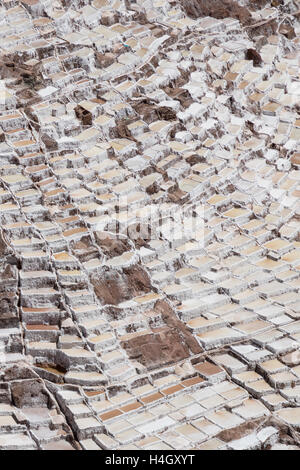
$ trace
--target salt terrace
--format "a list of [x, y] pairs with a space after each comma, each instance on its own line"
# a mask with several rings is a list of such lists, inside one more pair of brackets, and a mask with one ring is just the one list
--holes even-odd
[[220, 11], [220, 1], [184, 0], [2, 0], [0, 8], [0, 369], [0, 449], [167, 449], [299, 449], [300, 443], [300, 121], [299, 0], [224, 1]]

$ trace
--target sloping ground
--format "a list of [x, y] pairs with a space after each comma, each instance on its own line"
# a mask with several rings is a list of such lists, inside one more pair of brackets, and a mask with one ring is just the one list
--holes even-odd
[[180, 0], [180, 4], [183, 8], [187, 16], [189, 16], [194, 19], [208, 16], [213, 17], [217, 19], [232, 18], [238, 19], [242, 25], [249, 25], [251, 22], [251, 14], [248, 9], [248, 8], [239, 4], [238, 1], [230, 0]]
[[22, 0], [0, 5], [0, 76], [0, 449], [195, 449], [299, 449], [300, 415], [300, 312], [299, 97], [299, 1], [209, 1], [123, 2], [90, 0], [57, 2]]

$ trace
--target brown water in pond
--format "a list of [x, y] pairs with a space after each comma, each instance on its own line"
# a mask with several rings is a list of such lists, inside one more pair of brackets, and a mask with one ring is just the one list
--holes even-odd
[[26, 329], [29, 330], [34, 331], [38, 330], [49, 331], [59, 330], [58, 326], [54, 325], [46, 325], [42, 324], [38, 325], [30, 324], [26, 324]]
[[54, 375], [64, 376], [66, 372], [62, 369], [57, 366], [42, 365], [38, 364], [37, 367], [51, 373], [56, 374]]
[[90, 391], [84, 391], [85, 395], [89, 397], [91, 397], [99, 395], [104, 393], [104, 389], [100, 389], [102, 390]]

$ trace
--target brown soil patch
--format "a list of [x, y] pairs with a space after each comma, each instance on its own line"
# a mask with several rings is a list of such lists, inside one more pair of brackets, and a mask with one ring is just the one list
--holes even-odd
[[124, 269], [123, 271], [128, 280], [129, 285], [132, 290], [134, 295], [141, 295], [141, 294], [149, 292], [151, 289], [151, 283], [149, 277], [147, 273], [144, 269], [137, 265], [132, 267]]
[[168, 197], [171, 202], [178, 203], [182, 203], [186, 201], [185, 197], [187, 193], [184, 192], [178, 188], [174, 189], [176, 190], [170, 191], [169, 190]]
[[159, 331], [150, 334], [137, 337], [123, 343], [122, 344], [130, 359], [138, 361], [149, 369], [158, 367], [185, 359], [189, 357], [189, 351], [187, 346], [182, 341], [178, 332], [173, 330], [168, 327], [160, 328]]
[[187, 158], [186, 157], [186, 162], [190, 164], [191, 165], [192, 165], [207, 161], [204, 159], [206, 158], [199, 156], [201, 155], [195, 154], [193, 155], [192, 155]]
[[102, 232], [96, 233], [95, 232], [95, 238], [97, 243], [106, 256], [113, 257], [122, 255], [125, 252], [130, 250], [130, 245], [126, 239], [116, 238]]
[[265, 420], [265, 417], [264, 417], [248, 421], [238, 426], [222, 431], [218, 434], [215, 437], [225, 442], [228, 442], [239, 439], [243, 437], [248, 435], [257, 429], [261, 423]]
[[83, 125], [90, 126], [92, 125], [92, 115], [90, 112], [79, 105], [77, 105], [74, 109], [77, 119], [79, 119], [82, 123]]
[[139, 266], [136, 265], [129, 268], [124, 269], [122, 273], [112, 269], [101, 274], [101, 278], [94, 276], [90, 279], [94, 287], [95, 293], [99, 299], [104, 304], [118, 305], [119, 303], [150, 292], [151, 288], [151, 283], [147, 273]]
[[295, 38], [296, 36], [295, 30], [291, 24], [287, 22], [284, 22], [283, 24], [282, 22], [279, 28], [279, 33], [283, 35], [288, 39], [291, 40]]
[[[137, 222], [128, 226], [127, 230], [127, 234], [131, 240], [132, 240], [135, 245], [137, 249], [143, 247], [141, 246], [147, 247], [148, 244], [151, 239], [151, 236], [152, 232], [151, 227], [147, 224], [142, 224], [138, 222]], [[153, 194], [157, 191], [153, 191], [153, 193], [149, 193], [149, 194]]]
[[300, 433], [296, 431], [293, 427], [294, 426], [290, 426], [283, 422], [275, 416], [270, 416], [266, 423], [265, 422], [265, 426], [272, 426], [276, 427], [279, 431], [279, 442], [280, 442], [287, 445], [298, 445], [299, 447], [300, 441]]
[[189, 107], [194, 101], [191, 96], [189, 92], [189, 91], [179, 87], [173, 87], [175, 88], [169, 87], [165, 87], [164, 90], [172, 99], [180, 101], [181, 106], [185, 108]]
[[[299, 445], [299, 433], [294, 430], [289, 426], [283, 423], [275, 417], [272, 416], [268, 418], [263, 417], [248, 421], [238, 426], [222, 431], [215, 437], [225, 442], [229, 442], [246, 436], [253, 432], [259, 428], [263, 425], [264, 427], [271, 426], [276, 427], [279, 431], [279, 442], [288, 445]], [[268, 446], [266, 446], [264, 450], [268, 450]]]
[[160, 367], [187, 359], [191, 354], [196, 354], [201, 353], [202, 349], [195, 340], [182, 322], [178, 319], [169, 305], [164, 301], [159, 300], [155, 306], [155, 310], [160, 313], [165, 325], [159, 328], [153, 328], [151, 333], [143, 335], [134, 336], [121, 342], [122, 346], [126, 351], [131, 360], [136, 360], [149, 369]]
[[[41, 139], [47, 149], [50, 151], [58, 150], [58, 145], [55, 139], [49, 136], [48, 134], [44, 133], [43, 133], [41, 137]], [[28, 97], [24, 98], [27, 99]]]
[[79, 241], [77, 242], [72, 245], [72, 250], [75, 256], [82, 262], [86, 262], [93, 258], [95, 258], [99, 253], [96, 247], [93, 246], [91, 241], [88, 237], [84, 237]]
[[247, 48], [246, 55], [246, 60], [252, 60], [254, 66], [260, 66], [262, 63], [263, 62], [261, 57], [259, 53], [254, 49], [250, 49], [252, 48], [248, 49]]
[[37, 378], [37, 374], [29, 367], [25, 364], [23, 363], [19, 363], [21, 364], [16, 364], [9, 366], [5, 369], [4, 380], [4, 381], [8, 381], [24, 379], [33, 379]]
[[183, 322], [177, 318], [176, 314], [173, 312], [172, 308], [168, 305], [166, 301], [162, 300], [158, 300], [155, 305], [155, 310], [162, 314], [162, 318], [168, 327], [173, 329], [178, 332], [182, 336], [185, 343], [193, 354], [198, 354], [202, 352], [202, 349], [196, 340]]
[[48, 405], [49, 399], [47, 392], [40, 380], [33, 380], [23, 380], [19, 382], [13, 382], [11, 385], [11, 392], [14, 404], [19, 408], [28, 407], [36, 407], [44, 406], [44, 407]]
[[115, 60], [115, 55], [111, 53], [102, 53], [96, 52], [95, 57], [96, 55], [96, 65], [100, 67], [101, 68], [106, 68], [110, 66]]
[[144, 239], [140, 237], [134, 240], [134, 241], [136, 249], [140, 249], [142, 247], [147, 247], [145, 248], [149, 247], [149, 244], [148, 243], [150, 239], [150, 236], [149, 239]]
[[106, 273], [101, 280], [95, 277], [91, 279], [95, 292], [100, 301], [105, 304], [109, 304], [116, 305], [122, 301], [128, 299], [128, 293], [126, 293], [126, 285], [124, 285], [124, 281], [120, 275], [115, 273], [113, 278], [113, 273]]
[[231, 0], [180, 0], [180, 4], [181, 4], [186, 14], [191, 17], [195, 19], [201, 17], [211, 16], [217, 19], [231, 18], [235, 18], [239, 20], [241, 24], [246, 25], [251, 23], [251, 15], [249, 11], [246, 7], [238, 5], [238, 2]]
[[176, 112], [171, 108], [166, 106], [160, 107], [155, 104], [151, 103], [150, 99], [143, 98], [139, 101], [135, 102], [131, 102], [131, 105], [134, 109], [142, 118], [145, 122], [149, 124], [157, 120], [163, 120], [172, 121], [177, 119]]
[[258, 36], [261, 35], [267, 37], [277, 33], [278, 24], [276, 20], [277, 19], [268, 19], [256, 23], [248, 27], [247, 31], [250, 38], [254, 40], [255, 41]]
[[172, 121], [177, 119], [176, 112], [171, 108], [166, 106], [162, 106], [157, 109], [157, 113], [160, 120], [163, 120]]
[[128, 127], [127, 121], [125, 120], [122, 120], [118, 121], [114, 129], [113, 130], [114, 136], [117, 138], [123, 138], [135, 141], [136, 142], [137, 142], [135, 138], [133, 137], [131, 132]]

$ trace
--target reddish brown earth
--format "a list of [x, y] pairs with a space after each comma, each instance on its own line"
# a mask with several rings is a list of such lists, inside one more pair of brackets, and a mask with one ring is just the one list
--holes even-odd
[[130, 358], [138, 361], [149, 369], [160, 367], [186, 359], [192, 354], [196, 354], [202, 351], [201, 348], [183, 323], [177, 317], [169, 305], [164, 301], [159, 300], [156, 304], [154, 310], [160, 314], [165, 326], [152, 329], [152, 333], [133, 337], [127, 340], [120, 342]]
[[86, 262], [95, 257], [99, 254], [97, 248], [92, 245], [91, 240], [87, 237], [83, 237], [81, 240], [73, 244], [72, 248], [73, 252], [78, 259], [82, 262]]
[[126, 234], [135, 245], [136, 249], [138, 249], [143, 246], [147, 246], [149, 242], [151, 239], [151, 234], [153, 234], [150, 225], [145, 223], [136, 222], [129, 225], [128, 225], [127, 229]]
[[58, 145], [56, 141], [51, 137], [48, 134], [44, 133], [43, 133], [41, 137], [41, 139], [46, 147], [49, 151], [53, 151], [58, 149]]
[[113, 257], [122, 255], [125, 252], [130, 250], [130, 246], [126, 239], [119, 238], [110, 236], [107, 234], [100, 232], [99, 233], [95, 232], [95, 238], [98, 245], [106, 256]]
[[115, 57], [114, 54], [110, 53], [102, 53], [96, 52], [96, 65], [97, 65], [101, 68], [106, 68], [111, 65], [115, 61]]
[[185, 359], [189, 357], [189, 351], [187, 346], [182, 341], [178, 332], [168, 327], [164, 327], [157, 329], [152, 329], [154, 333], [135, 337], [122, 343], [122, 345], [126, 351], [130, 359], [134, 359], [150, 369], [173, 363]]
[[193, 102], [193, 100], [188, 90], [183, 89], [185, 88], [177, 87], [172, 88], [170, 87], [165, 87], [164, 90], [172, 99], [180, 101], [180, 104], [185, 108], [189, 107]]
[[257, 429], [262, 422], [266, 420], [266, 419], [267, 418], [264, 417], [248, 421], [240, 425], [220, 432], [216, 437], [221, 440], [225, 442], [230, 442], [230, 441], [239, 439], [246, 436], [250, 434]]
[[155, 305], [155, 311], [162, 313], [162, 318], [168, 327], [172, 328], [178, 332], [182, 337], [185, 343], [193, 354], [198, 354], [203, 351], [197, 341], [190, 332], [184, 323], [179, 320], [174, 312], [167, 302], [163, 300], [158, 300]]
[[108, 271], [103, 273], [100, 278], [95, 276], [90, 279], [94, 287], [95, 292], [100, 301], [104, 304], [109, 304], [116, 305], [122, 302], [133, 298], [134, 297], [148, 293], [151, 289], [151, 283], [147, 273], [140, 266], [136, 265], [123, 269], [123, 273], [120, 273], [115, 270], [111, 269]]
[[184, 202], [186, 194], [181, 190], [179, 188], [175, 188], [173, 191], [169, 191], [168, 196], [170, 201], [176, 203]]
[[127, 279], [129, 287], [132, 291], [132, 296], [141, 295], [150, 291], [151, 289], [151, 282], [147, 273], [142, 267], [136, 265], [129, 268], [124, 268], [123, 271]]
[[213, 17], [217, 19], [222, 19], [230, 17], [238, 19], [243, 25], [247, 25], [251, 23], [251, 15], [249, 11], [246, 7], [239, 5], [237, 1], [230, 0], [180, 0], [180, 4], [181, 4], [186, 14], [192, 18], [196, 18], [209, 16]]
[[48, 406], [48, 395], [46, 391], [42, 382], [38, 379], [28, 380], [23, 380], [19, 382], [12, 382], [11, 387], [11, 392], [14, 404], [20, 408], [24, 407], [39, 406]]
[[83, 125], [91, 126], [92, 124], [92, 114], [87, 110], [83, 108], [79, 105], [77, 105], [74, 109], [76, 116], [81, 121]]
[[149, 100], [145, 99], [146, 100], [141, 100], [137, 102], [132, 102], [131, 105], [135, 110], [139, 114], [140, 114], [144, 121], [149, 124], [157, 120], [163, 120], [172, 121], [177, 119], [176, 113], [172, 108], [165, 106], [159, 107], [155, 104], [152, 104]]
[[248, 49], [247, 48], [246, 56], [246, 60], [252, 60], [254, 66], [260, 66], [262, 63], [262, 59], [259, 53], [254, 49], [250, 49], [252, 48]]
[[117, 122], [116, 126], [113, 131], [115, 135], [116, 138], [124, 138], [135, 141], [136, 143], [136, 139], [132, 136], [131, 132], [128, 127], [126, 120], [121, 120]]
[[19, 364], [17, 365], [13, 365], [9, 366], [5, 369], [5, 373], [4, 377], [5, 381], [17, 380], [26, 379], [33, 379], [37, 378], [37, 376], [33, 370], [25, 364]]

